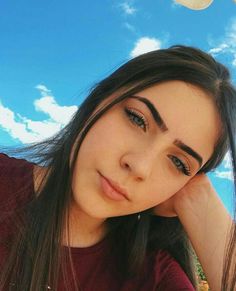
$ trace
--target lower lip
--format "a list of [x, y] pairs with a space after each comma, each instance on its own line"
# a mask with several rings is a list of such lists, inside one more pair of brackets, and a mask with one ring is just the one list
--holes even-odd
[[118, 192], [114, 189], [111, 186], [104, 177], [100, 176], [101, 178], [101, 186], [104, 194], [109, 198], [116, 201], [126, 200], [126, 197]]

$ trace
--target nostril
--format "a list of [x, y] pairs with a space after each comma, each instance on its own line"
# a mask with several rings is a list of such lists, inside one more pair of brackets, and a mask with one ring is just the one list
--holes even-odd
[[125, 166], [126, 168], [130, 168], [128, 164], [125, 164]]

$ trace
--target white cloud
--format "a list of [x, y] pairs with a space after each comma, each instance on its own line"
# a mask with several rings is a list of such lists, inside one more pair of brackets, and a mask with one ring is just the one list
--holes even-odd
[[120, 6], [124, 12], [125, 14], [132, 15], [137, 11], [137, 9], [133, 7], [127, 2], [124, 2], [120, 4]]
[[217, 171], [219, 170], [215, 171], [215, 176], [219, 178], [227, 179], [233, 181], [233, 175], [232, 171]]
[[232, 169], [232, 165], [230, 153], [228, 152], [227, 152], [223, 161], [224, 164], [224, 168], [228, 169]]
[[161, 47], [161, 42], [159, 39], [147, 37], [143, 37], [139, 39], [138, 39], [136, 43], [135, 42], [135, 46], [131, 52], [130, 55], [132, 58], [142, 54], [145, 53], [155, 50], [160, 49]]
[[217, 46], [217, 47], [210, 49], [209, 53], [210, 53], [214, 55], [218, 54], [229, 48], [229, 45], [225, 43], [222, 43]]
[[233, 181], [233, 172], [232, 168], [231, 157], [229, 152], [227, 152], [223, 161], [222, 165], [224, 169], [225, 170], [218, 170], [214, 171], [214, 175], [219, 178], [227, 179]]
[[216, 56], [220, 54], [231, 54], [232, 58], [233, 57], [232, 61], [232, 65], [235, 66], [236, 66], [236, 19], [234, 19], [230, 22], [232, 23], [227, 27], [225, 31], [225, 35], [223, 37], [220, 41], [216, 42], [212, 40], [209, 42], [213, 43], [213, 49], [212, 47], [208, 52], [214, 56]]
[[35, 110], [42, 112], [48, 115], [47, 119], [40, 121], [35, 121], [14, 112], [8, 108], [3, 105], [0, 100], [0, 125], [4, 131], [8, 132], [11, 137], [18, 140], [23, 143], [37, 142], [51, 136], [64, 127], [69, 121], [77, 109], [77, 106], [62, 106], [58, 105], [54, 98], [51, 94], [51, 91], [43, 85], [37, 85], [35, 88], [39, 90], [41, 94], [41, 98], [35, 100], [34, 103]]
[[50, 90], [45, 86], [41, 84], [40, 84], [35, 87], [35, 88], [39, 90], [40, 90], [42, 96], [47, 96], [45, 95], [51, 94], [51, 90]]
[[125, 22], [124, 25], [127, 29], [133, 32], [135, 31], [135, 27], [130, 24], [131, 23]]
[[234, 58], [232, 62], [232, 65], [236, 67], [236, 54], [234, 54]]

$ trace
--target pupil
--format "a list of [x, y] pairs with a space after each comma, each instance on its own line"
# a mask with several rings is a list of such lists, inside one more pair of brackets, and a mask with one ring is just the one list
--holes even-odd
[[176, 158], [174, 158], [177, 165], [180, 166], [181, 165], [180, 161]]
[[140, 121], [139, 117], [135, 116], [135, 122], [139, 124], [140, 125], [143, 123], [140, 123]]

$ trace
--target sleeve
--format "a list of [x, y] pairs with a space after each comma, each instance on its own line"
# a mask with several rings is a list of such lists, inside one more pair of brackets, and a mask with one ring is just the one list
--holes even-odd
[[158, 254], [156, 258], [155, 274], [156, 276], [156, 287], [155, 291], [195, 291], [195, 289], [188, 277], [179, 264], [167, 251], [163, 250], [161, 250]]
[[20, 159], [12, 157], [10, 157], [6, 154], [0, 153], [0, 211], [8, 211], [9, 207], [13, 210], [14, 208], [19, 207], [29, 200], [33, 195], [33, 191], [34, 187], [33, 182], [33, 164], [24, 159]]

